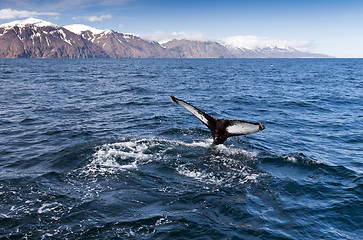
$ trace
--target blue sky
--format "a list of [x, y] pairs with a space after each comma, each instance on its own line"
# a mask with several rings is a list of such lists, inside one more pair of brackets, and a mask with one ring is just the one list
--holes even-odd
[[187, 38], [195, 40], [215, 40], [240, 46], [255, 47], [262, 47], [267, 45], [286, 46], [296, 47], [300, 50], [326, 54], [338, 57], [363, 57], [363, 0], [277, 0], [273, 1], [261, 0], [210, 0], [206, 1], [190, 0], [121, 0], [117, 1], [107, 0], [66, 0], [62, 1], [54, 0], [49, 1], [33, 0], [0, 0], [0, 24], [29, 17], [36, 17], [63, 26], [74, 23], [79, 23], [102, 29], [112, 29], [120, 32], [137, 34], [143, 37], [159, 41], [164, 41], [174, 38]]

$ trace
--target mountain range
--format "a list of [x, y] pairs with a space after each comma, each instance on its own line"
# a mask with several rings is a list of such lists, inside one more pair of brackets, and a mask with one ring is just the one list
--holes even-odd
[[127, 34], [121, 33], [111, 30], [99, 30], [85, 25], [75, 24], [62, 27], [43, 20], [32, 18], [16, 21], [0, 25], [0, 58], [326, 58], [330, 56], [299, 51], [291, 47], [281, 48], [274, 46], [266, 48], [259, 48], [251, 49], [226, 46], [214, 41], [194, 41], [183, 39], [175, 39], [162, 44], [154, 41], [149, 41], [132, 34]]

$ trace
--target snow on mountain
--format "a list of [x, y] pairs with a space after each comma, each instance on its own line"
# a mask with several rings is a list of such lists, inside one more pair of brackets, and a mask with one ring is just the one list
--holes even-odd
[[82, 24], [71, 24], [63, 27], [72, 32], [80, 35], [82, 32], [89, 31], [93, 33], [94, 34], [99, 34], [106, 30], [102, 30], [98, 29]]
[[62, 27], [43, 20], [31, 18], [19, 21], [15, 21], [5, 24], [0, 25], [0, 58], [16, 58], [20, 57], [33, 58], [73, 58], [108, 57], [102, 48], [91, 43], [90, 43], [81, 36], [70, 31]]
[[311, 41], [305, 40], [282, 39], [269, 37], [265, 37], [249, 35], [241, 35], [237, 36], [227, 37], [219, 41], [225, 45], [231, 46], [242, 49], [246, 49], [250, 50], [257, 49], [272, 48], [289, 49], [289, 47], [301, 51], [308, 49], [311, 44]]
[[76, 24], [68, 25], [64, 27], [56, 25], [46, 21], [34, 18], [29, 18], [24, 20], [14, 21], [0, 25], [0, 58], [5, 57], [39, 57], [62, 58], [79, 58], [100, 57], [123, 58], [261, 58], [320, 57], [329, 57], [325, 55], [302, 52], [296, 48], [288, 44], [292, 42], [275, 41], [275, 39], [250, 37], [246, 38], [241, 37], [222, 40], [218, 42], [212, 41], [189, 40], [183, 39], [170, 41], [162, 45], [154, 41], [146, 40], [134, 34], [119, 33], [112, 30], [102, 30], [81, 24]]
[[0, 28], [11, 28], [16, 26], [21, 27], [31, 26], [42, 27], [50, 26], [53, 27], [57, 27], [57, 25], [51, 23], [40, 19], [32, 18], [28, 18], [24, 20], [18, 20], [7, 23], [0, 25]]

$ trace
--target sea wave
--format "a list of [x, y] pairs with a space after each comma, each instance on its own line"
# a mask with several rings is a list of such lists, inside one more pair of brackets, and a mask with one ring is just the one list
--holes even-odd
[[149, 164], [156, 164], [163, 163], [174, 169], [175, 172], [181, 175], [192, 178], [207, 184], [228, 185], [232, 182], [237, 181], [241, 184], [249, 180], [254, 180], [258, 177], [259, 173], [255, 173], [249, 165], [253, 165], [258, 161], [257, 152], [234, 147], [228, 147], [221, 145], [214, 146], [211, 139], [189, 142], [185, 142], [178, 140], [171, 140], [162, 138], [158, 138], [123, 138], [111, 143], [106, 143], [95, 147], [92, 155], [88, 163], [80, 169], [74, 169], [82, 175], [95, 177], [109, 174], [113, 175], [128, 171], [143, 171], [141, 168]]

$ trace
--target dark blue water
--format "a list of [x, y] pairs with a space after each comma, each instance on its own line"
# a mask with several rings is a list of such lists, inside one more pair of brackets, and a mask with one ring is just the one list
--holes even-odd
[[[363, 157], [363, 60], [359, 59], [242, 59], [216, 60], [90, 59], [80, 60], [58, 59], [0, 59], [0, 238], [5, 239], [257, 239], [361, 239], [363, 235], [363, 198], [362, 193]], [[265, 131], [246, 136], [229, 138], [223, 146], [211, 147], [211, 133], [201, 122], [184, 109], [169, 100], [169, 95], [174, 95], [191, 103], [217, 118], [238, 119], [265, 123]]]

